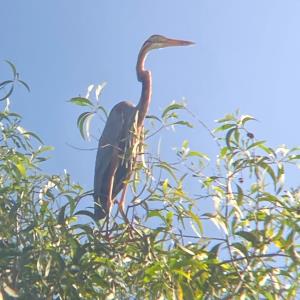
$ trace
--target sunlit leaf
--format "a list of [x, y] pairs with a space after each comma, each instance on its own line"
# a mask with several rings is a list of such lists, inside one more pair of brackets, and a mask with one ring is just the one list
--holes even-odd
[[175, 103], [170, 105], [163, 111], [163, 112], [161, 116], [163, 118], [165, 118], [168, 112], [169, 112], [173, 110], [181, 109], [185, 108], [185, 105], [177, 103]]
[[198, 229], [199, 230], [201, 235], [203, 235], [204, 231], [202, 223], [198, 216], [191, 211], [189, 211], [188, 214], [197, 225]]
[[165, 179], [162, 185], [163, 192], [166, 194], [168, 190], [169, 184], [168, 183], [168, 179]]
[[77, 125], [80, 131], [82, 138], [89, 141], [90, 137], [90, 123], [95, 113], [93, 112], [84, 112], [78, 117], [77, 121]]
[[19, 294], [17, 290], [13, 288], [5, 282], [3, 282], [2, 285], [4, 291], [7, 295], [12, 297], [19, 298]]
[[94, 84], [92, 84], [88, 86], [87, 91], [85, 98], [87, 98], [87, 100], [90, 96], [90, 94], [94, 88]]
[[225, 124], [221, 126], [214, 129], [213, 132], [216, 133], [222, 131], [224, 131], [230, 128], [235, 127], [236, 127], [236, 124]]
[[166, 220], [167, 225], [171, 226], [169, 225], [171, 225], [173, 221], [173, 217], [174, 213], [172, 211], [168, 211], [165, 218]]
[[147, 212], [147, 218], [157, 217], [163, 220], [164, 221], [165, 221], [165, 217], [163, 216], [161, 211], [155, 210], [151, 210]]
[[103, 83], [97, 85], [95, 89], [95, 95], [97, 100], [99, 100], [99, 98], [104, 88], [107, 84], [107, 82], [103, 82]]
[[194, 156], [200, 157], [205, 159], [208, 160], [209, 160], [209, 159], [208, 155], [205, 154], [199, 151], [189, 151], [187, 156], [193, 157]]
[[271, 148], [267, 146], [263, 143], [264, 144], [258, 144], [257, 146], [261, 149], [263, 150], [270, 155], [271, 155], [275, 158], [277, 156], [275, 151]]
[[289, 158], [291, 160], [299, 160], [300, 159], [300, 155], [290, 155]]
[[227, 147], [223, 147], [220, 152], [220, 157], [223, 158], [224, 158], [228, 151], [228, 148]]
[[53, 258], [50, 258], [47, 263], [46, 266], [45, 270], [44, 277], [48, 277], [51, 269], [52, 259]]
[[69, 103], [70, 102], [77, 105], [82, 106], [90, 106], [92, 107], [93, 105], [91, 101], [89, 99], [81, 97], [77, 97], [70, 99]]
[[261, 145], [264, 145], [266, 141], [258, 141], [254, 143], [253, 143], [247, 147], [247, 151], [248, 150], [252, 148], [254, 148], [260, 146], [261, 148]]
[[225, 117], [220, 119], [216, 120], [216, 122], [221, 123], [230, 121], [234, 121], [237, 119], [233, 116], [235, 115], [229, 114], [228, 113]]
[[195, 256], [195, 253], [191, 250], [184, 246], [180, 244], [177, 244], [178, 249], [179, 248], [184, 252], [189, 255]]
[[251, 120], [257, 120], [255, 118], [249, 115], [245, 115], [241, 116], [240, 120], [242, 125], [245, 125], [245, 123]]
[[25, 177], [26, 175], [26, 169], [24, 165], [20, 162], [16, 163], [15, 165], [19, 171], [21, 175]]
[[262, 161], [260, 161], [259, 160], [258, 165], [263, 169], [269, 174], [273, 181], [274, 186], [276, 186], [277, 182], [276, 177], [274, 171], [270, 165]]

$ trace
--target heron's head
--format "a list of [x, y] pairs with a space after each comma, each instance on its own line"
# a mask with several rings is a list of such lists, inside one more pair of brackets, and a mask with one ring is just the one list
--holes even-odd
[[143, 50], [147, 49], [147, 52], [151, 50], [156, 49], [168, 47], [177, 46], [186, 46], [194, 44], [193, 42], [189, 41], [182, 40], [172, 39], [159, 35], [152, 35], [146, 40], [142, 47], [142, 51]]

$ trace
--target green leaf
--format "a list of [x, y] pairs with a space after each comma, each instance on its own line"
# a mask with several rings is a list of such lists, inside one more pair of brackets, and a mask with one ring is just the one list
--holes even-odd
[[19, 171], [22, 176], [25, 177], [26, 175], [26, 169], [24, 165], [20, 162], [16, 163], [15, 165]]
[[19, 297], [19, 295], [18, 291], [10, 286], [5, 282], [2, 283], [4, 284], [2, 284], [4, 292], [9, 296], [17, 298]]
[[44, 277], [48, 277], [48, 276], [50, 272], [52, 260], [52, 258], [50, 258], [47, 263], [44, 274]]
[[235, 130], [234, 135], [234, 139], [237, 145], [238, 143], [239, 145], [240, 139], [240, 132], [237, 128], [237, 130]]
[[96, 111], [102, 111], [104, 114], [107, 120], [108, 117], [108, 114], [106, 110], [101, 106], [100, 105], [96, 107]]
[[177, 246], [179, 248], [184, 252], [189, 255], [194, 256], [195, 256], [195, 253], [191, 250], [184, 246], [178, 243]]
[[221, 126], [214, 129], [213, 132], [216, 133], [222, 131], [224, 131], [230, 128], [235, 127], [236, 127], [236, 124], [225, 124]]
[[177, 183], [177, 178], [174, 171], [176, 171], [176, 168], [173, 167], [169, 164], [165, 162], [159, 162], [161, 163], [157, 163], [156, 165], [158, 168], [166, 170], [174, 179]]
[[12, 80], [7, 80], [0, 83], [0, 88], [4, 88], [7, 84], [11, 84], [12, 83], [13, 85], [14, 81]]
[[186, 126], [190, 128], [193, 128], [193, 125], [190, 123], [186, 121], [178, 121], [171, 124], [167, 124], [170, 125], [181, 125]]
[[260, 147], [259, 148], [263, 150], [270, 155], [273, 155], [275, 159], [277, 157], [276, 153], [272, 148], [268, 147], [264, 144], [260, 144], [256, 146]]
[[218, 255], [219, 250], [221, 246], [223, 243], [219, 243], [214, 246], [212, 248], [209, 252], [209, 256], [212, 258], [216, 258]]
[[81, 210], [77, 211], [74, 215], [76, 216], [77, 215], [84, 215], [89, 217], [93, 219], [94, 221], [94, 213], [90, 211], [86, 210]]
[[228, 151], [228, 147], [223, 147], [220, 152], [220, 157], [223, 158], [224, 158]]
[[154, 115], [148, 115], [147, 114], [146, 119], [152, 119], [157, 121], [161, 123], [162, 123], [161, 119]]
[[61, 272], [65, 269], [65, 264], [64, 260], [59, 253], [58, 253], [53, 250], [48, 250], [48, 251], [52, 258], [58, 265], [60, 270], [58, 271]]
[[17, 76], [17, 71], [15, 65], [11, 62], [7, 60], [4, 61], [11, 67], [13, 73], [13, 77], [16, 78]]
[[245, 116], [241, 116], [240, 121], [243, 126], [246, 122], [247, 122], [251, 120], [257, 120], [255, 118], [249, 115], [243, 115]]
[[241, 243], [234, 243], [230, 246], [237, 249], [238, 249], [238, 251], [242, 253], [245, 257], [248, 257], [248, 251], [246, 247]]
[[203, 158], [207, 160], [210, 160], [209, 156], [199, 151], [189, 151], [187, 155], [187, 156], [191, 157], [195, 156]]
[[236, 119], [233, 114], [227, 114], [224, 118], [216, 120], [216, 122], [221, 123], [227, 122], [230, 121], [235, 121]]
[[231, 150], [232, 149], [231, 142], [231, 137], [233, 133], [237, 130], [239, 129], [233, 128], [231, 129], [227, 132], [227, 133], [225, 138], [227, 147]]
[[42, 254], [40, 254], [37, 261], [37, 270], [40, 276], [43, 276], [43, 268], [42, 261], [43, 259]]
[[52, 146], [40, 146], [36, 152], [36, 154], [40, 154], [46, 152], [55, 150], [54, 149], [54, 147]]
[[161, 116], [163, 119], [167, 114], [167, 113], [173, 110], [181, 109], [185, 108], [185, 105], [177, 103], [176, 103], [169, 105], [163, 112]]
[[238, 235], [242, 237], [253, 244], [254, 248], [255, 247], [259, 244], [259, 239], [257, 235], [255, 233], [251, 232], [244, 231], [243, 231], [236, 232], [236, 235]]
[[68, 203], [64, 205], [59, 211], [59, 213], [57, 217], [57, 223], [61, 225], [64, 225], [65, 223], [65, 212], [66, 208], [68, 205]]
[[168, 178], [166, 179], [165, 179], [162, 185], [162, 189], [164, 194], [166, 194], [168, 190], [169, 186], [168, 182]]
[[89, 140], [90, 138], [90, 123], [95, 113], [93, 112], [84, 112], [78, 117], [77, 121], [77, 125], [80, 131], [80, 133], [83, 139], [85, 140]]
[[191, 211], [189, 211], [188, 214], [197, 225], [198, 228], [201, 234], [203, 235], [204, 232], [202, 223], [198, 216]]
[[168, 211], [165, 218], [166, 220], [167, 225], [170, 226], [172, 225], [174, 213], [172, 211]]
[[92, 102], [89, 99], [81, 97], [75, 97], [69, 100], [69, 102], [70, 102], [77, 105], [82, 106], [93, 106]]
[[[187, 283], [183, 282], [181, 282], [181, 286], [183, 290], [183, 295], [184, 295], [182, 299], [196, 299], [195, 296], [193, 288], [190, 287]], [[202, 295], [202, 291], [201, 294], [199, 298], [197, 299], [201, 299], [203, 294]], [[197, 291], [198, 293], [200, 292], [198, 291]], [[180, 300], [179, 298], [178, 300]]]
[[284, 185], [285, 177], [285, 169], [283, 164], [281, 162], [279, 165], [278, 163], [277, 178], [277, 182], [280, 187], [278, 191], [276, 192], [279, 193]]
[[258, 141], [254, 143], [253, 143], [247, 147], [247, 150], [252, 149], [250, 148], [258, 147], [264, 144], [266, 141], [262, 140], [263, 141]]
[[266, 201], [271, 203], [276, 206], [279, 204], [280, 205], [284, 205], [284, 203], [277, 197], [269, 193], [265, 192], [257, 199], [261, 202]]
[[166, 221], [164, 216], [162, 215], [161, 211], [155, 210], [151, 210], [147, 212], [147, 218], [157, 217], [164, 221], [164, 222]]
[[289, 160], [299, 160], [300, 159], [300, 155], [290, 155], [289, 158]]
[[277, 179], [275, 174], [271, 166], [268, 164], [262, 161], [258, 161], [260, 162], [257, 162], [257, 165], [263, 169], [269, 174], [273, 181], [274, 186], [276, 187], [277, 183]]
[[29, 92], [30, 92], [30, 88], [28, 84], [22, 80], [18, 79], [18, 82], [22, 84], [27, 90]]
[[43, 142], [39, 136], [33, 132], [29, 131], [25, 131], [23, 134], [24, 136], [28, 135], [31, 136], [37, 140], [42, 144], [43, 144]]
[[5, 99], [9, 98], [12, 93], [14, 89], [14, 85], [12, 85], [10, 89], [6, 95], [1, 98], [0, 97], [0, 101], [7, 100]]
[[237, 195], [238, 193], [237, 198], [237, 203], [238, 205], [242, 205], [244, 196], [243, 190], [240, 186], [236, 184], [237, 190]]
[[182, 148], [185, 149], [189, 147], [189, 141], [188, 140], [184, 140], [182, 144]]

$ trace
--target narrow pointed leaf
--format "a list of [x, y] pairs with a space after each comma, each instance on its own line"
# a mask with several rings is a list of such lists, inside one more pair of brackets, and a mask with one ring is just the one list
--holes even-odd
[[72, 98], [68, 101], [70, 102], [77, 105], [82, 106], [93, 106], [92, 102], [89, 99], [81, 97], [76, 97]]

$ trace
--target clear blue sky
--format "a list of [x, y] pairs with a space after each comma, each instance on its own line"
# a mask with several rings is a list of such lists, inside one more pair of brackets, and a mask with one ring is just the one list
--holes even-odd
[[[83, 143], [76, 127], [76, 119], [80, 110], [66, 102], [72, 97], [84, 93], [90, 83], [109, 82], [101, 99], [108, 109], [121, 100], [130, 99], [136, 103], [140, 94], [140, 86], [136, 79], [135, 68], [136, 59], [140, 46], [148, 36], [155, 33], [177, 38], [192, 40], [197, 43], [196, 47], [164, 49], [151, 54], [146, 64], [153, 71], [153, 100], [150, 113], [155, 114], [172, 101], [185, 97], [191, 110], [212, 128], [215, 120], [239, 108], [243, 114], [251, 114], [261, 121], [254, 127], [257, 138], [267, 140], [273, 147], [284, 143], [291, 147], [300, 144], [299, 129], [300, 92], [300, 0], [253, 0], [249, 1], [233, 0], [192, 0], [188, 1], [174, 0], [131, 1], [117, 0], [106, 1], [92, 0], [51, 0], [45, 1], [35, 0], [17, 1], [2, 1], [0, 13], [1, 36], [0, 59], [8, 59], [15, 63], [23, 79], [30, 85], [32, 90], [30, 94], [20, 89], [12, 99], [12, 109], [24, 115], [24, 127], [38, 133], [47, 144], [55, 146], [53, 158], [45, 169], [53, 173], [60, 173], [67, 168], [75, 181], [79, 181], [87, 190], [92, 188], [95, 152], [81, 152], [68, 147], [67, 143], [82, 147], [95, 147], [95, 143], [91, 144]], [[163, 151], [166, 156], [173, 146], [178, 146], [186, 138], [191, 140], [191, 146], [209, 154], [214, 144], [204, 129], [198, 126], [194, 129], [175, 133], [168, 131], [163, 133]], [[4, 64], [0, 64], [0, 80], [7, 79], [10, 69]]]

